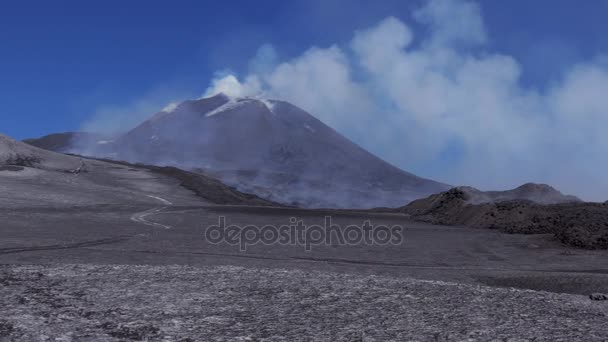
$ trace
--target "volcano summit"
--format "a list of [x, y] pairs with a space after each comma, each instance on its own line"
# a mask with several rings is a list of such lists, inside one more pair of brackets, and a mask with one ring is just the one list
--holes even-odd
[[77, 146], [76, 151], [81, 150], [96, 155], [133, 162], [180, 167], [212, 175], [242, 191], [249, 192], [274, 201], [306, 207], [362, 208], [399, 206], [406, 202], [448, 189], [447, 185], [413, 175], [386, 162], [365, 150], [303, 110], [287, 102], [249, 97], [235, 98], [220, 94], [207, 98], [186, 101], [160, 112], [110, 143], [96, 146]]

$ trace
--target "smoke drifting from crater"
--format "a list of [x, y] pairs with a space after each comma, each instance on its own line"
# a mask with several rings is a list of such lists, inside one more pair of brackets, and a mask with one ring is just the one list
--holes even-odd
[[[464, 0], [430, 0], [412, 13], [401, 13], [408, 21], [394, 17], [384, 18], [375, 25], [354, 31], [349, 42], [320, 47], [314, 45], [294, 58], [282, 60], [271, 44], [262, 45], [255, 56], [242, 56], [248, 60], [249, 73], [239, 74], [220, 71], [207, 87], [196, 90], [203, 98], [222, 92], [235, 97], [251, 96], [284, 100], [301, 107], [369, 151], [397, 166], [421, 176], [456, 185], [469, 185], [485, 190], [510, 189], [527, 182], [548, 183], [566, 193], [576, 195], [586, 200], [608, 200], [608, 178], [604, 176], [608, 165], [608, 140], [605, 133], [608, 119], [608, 55], [599, 50], [593, 59], [579, 61], [563, 71], [556, 81], [536, 87], [524, 84], [522, 76], [527, 72], [515, 57], [494, 51], [490, 44], [492, 37], [485, 27], [482, 7], [476, 2]], [[182, 100], [195, 97], [191, 94], [156, 92], [127, 106], [102, 107], [83, 127], [85, 131], [124, 132], [160, 110], [171, 111]]]
[[432, 0], [411, 14], [417, 25], [428, 28], [424, 33], [415, 32], [412, 25], [394, 17], [387, 17], [374, 26], [354, 32], [351, 43], [326, 47], [312, 47], [296, 58], [279, 62], [271, 46], [265, 45], [249, 65], [256, 65], [248, 75], [224, 75], [213, 80], [204, 95], [220, 92], [239, 96], [260, 94], [288, 101], [312, 113], [365, 148], [404, 169], [449, 183], [471, 185], [484, 189], [506, 189], [529, 181], [549, 183], [568, 193], [576, 194], [588, 200], [605, 200], [608, 196], [608, 178], [604, 177], [608, 162], [608, 140], [605, 133], [608, 121], [608, 58], [599, 52], [595, 59], [583, 61], [563, 72], [559, 82], [536, 89], [522, 84], [522, 65], [514, 57], [490, 51], [487, 45], [491, 38], [484, 26], [482, 10], [476, 2], [456, 0]]

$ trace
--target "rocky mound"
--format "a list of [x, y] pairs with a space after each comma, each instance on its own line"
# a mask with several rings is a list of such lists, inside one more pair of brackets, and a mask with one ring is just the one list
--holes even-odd
[[453, 188], [445, 192], [432, 195], [426, 198], [413, 201], [401, 209], [409, 214], [421, 217], [429, 217], [429, 221], [445, 224], [461, 224], [472, 225], [481, 212], [486, 212], [495, 207], [506, 208], [512, 206], [506, 202], [520, 202], [523, 206], [527, 201], [531, 204], [543, 204], [578, 203], [583, 202], [575, 196], [565, 195], [546, 184], [528, 183], [514, 189], [505, 191], [481, 191], [472, 187], [465, 186]]
[[572, 246], [593, 249], [608, 249], [608, 204], [592, 203], [585, 203], [574, 197], [561, 194], [557, 190], [545, 185], [527, 184], [516, 189], [502, 192], [484, 192], [468, 187], [460, 187], [422, 199], [414, 201], [399, 210], [410, 215], [414, 220], [444, 225], [461, 225], [476, 228], [485, 228], [496, 229], [509, 233], [537, 234], [542, 233], [552, 233], [561, 241]]

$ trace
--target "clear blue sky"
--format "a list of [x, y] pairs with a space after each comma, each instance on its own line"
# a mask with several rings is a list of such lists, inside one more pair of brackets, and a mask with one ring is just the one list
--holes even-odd
[[[16, 138], [34, 137], [54, 132], [74, 130], [101, 105], [122, 105], [165, 85], [193, 95], [202, 94], [215, 70], [227, 68], [243, 73], [250, 58], [263, 43], [272, 43], [282, 58], [297, 56], [312, 45], [323, 47], [350, 40], [354, 30], [370, 26], [390, 15], [410, 22], [411, 9], [420, 6], [420, 1], [392, 0], [370, 1], [343, 0], [173, 1], [23, 1], [3, 1], [0, 8], [0, 131]], [[591, 58], [598, 51], [608, 51], [608, 0], [516, 0], [502, 1], [488, 0], [479, 2], [483, 12], [492, 50], [516, 57], [525, 70], [524, 82], [541, 87], [550, 83], [560, 70], [577, 61]]]

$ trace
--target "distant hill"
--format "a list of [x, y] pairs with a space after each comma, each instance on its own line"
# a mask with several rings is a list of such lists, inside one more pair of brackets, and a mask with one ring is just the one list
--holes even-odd
[[[38, 203], [37, 198], [56, 198], [58, 203], [72, 202], [76, 203], [106, 198], [110, 202], [120, 199], [120, 194], [129, 199], [126, 204], [134, 194], [145, 192], [146, 189], [167, 188], [172, 192], [181, 187], [191, 191], [198, 197], [209, 203], [222, 204], [264, 206], [279, 206], [279, 204], [260, 198], [254, 195], [241, 192], [211, 177], [170, 167], [160, 167], [107, 160], [93, 159], [63, 154], [39, 148], [0, 134], [0, 181], [6, 194], [18, 194], [22, 201], [29, 200], [33, 203]], [[139, 175], [150, 172], [159, 176], [132, 176], [135, 172]], [[153, 183], [164, 178], [160, 185]], [[70, 133], [57, 136], [69, 137]], [[15, 200], [11, 195], [5, 198]], [[148, 177], [151, 181], [146, 184]], [[62, 199], [62, 195], [68, 199]], [[175, 184], [172, 188], [171, 183]]]
[[101, 135], [83, 132], [65, 132], [63, 133], [57, 133], [48, 135], [38, 138], [25, 139], [23, 142], [39, 148], [61, 153], [70, 152], [75, 145], [81, 143], [82, 141], [91, 142], [97, 142], [103, 139]]
[[0, 134], [0, 165], [7, 165], [45, 169], [67, 170], [78, 168], [80, 163], [79, 158], [74, 157], [58, 153], [35, 147], [20, 141], [15, 140], [5, 135]]

